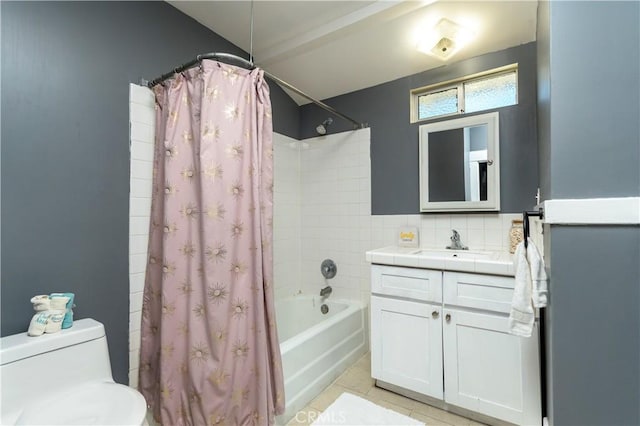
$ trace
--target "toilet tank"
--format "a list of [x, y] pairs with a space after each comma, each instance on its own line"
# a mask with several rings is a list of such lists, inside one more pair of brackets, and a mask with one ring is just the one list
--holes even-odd
[[72, 327], [53, 334], [47, 334], [37, 337], [30, 337], [25, 333], [0, 338], [0, 389], [2, 413], [1, 424], [12, 424], [11, 417], [17, 416], [22, 407], [44, 393], [48, 393], [92, 381], [113, 381], [104, 326], [93, 319], [75, 320]]

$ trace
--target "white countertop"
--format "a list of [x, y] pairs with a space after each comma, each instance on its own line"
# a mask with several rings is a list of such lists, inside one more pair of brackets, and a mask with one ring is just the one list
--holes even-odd
[[466, 250], [449, 250], [438, 248], [409, 248], [394, 246], [390, 246], [382, 248], [366, 251], [366, 260], [371, 263], [419, 268], [456, 271], [510, 276], [514, 276], [513, 255], [507, 252], [497, 252]]

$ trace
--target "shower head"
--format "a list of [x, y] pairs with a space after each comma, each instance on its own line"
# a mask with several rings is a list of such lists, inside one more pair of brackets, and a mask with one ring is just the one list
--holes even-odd
[[327, 127], [332, 124], [333, 120], [331, 117], [330, 117], [325, 120], [321, 124], [316, 127], [316, 132], [320, 135], [325, 135], [327, 132]]

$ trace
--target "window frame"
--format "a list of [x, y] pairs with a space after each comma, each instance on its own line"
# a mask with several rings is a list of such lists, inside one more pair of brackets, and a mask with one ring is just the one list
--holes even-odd
[[[432, 120], [437, 120], [448, 117], [461, 116], [467, 114], [465, 110], [465, 84], [485, 79], [515, 72], [516, 84], [516, 106], [519, 102], [519, 86], [518, 63], [514, 63], [508, 65], [469, 75], [463, 77], [421, 87], [410, 90], [410, 123], [417, 123], [426, 122]], [[457, 92], [458, 112], [446, 114], [424, 118], [419, 118], [419, 97], [454, 88], [457, 88]], [[495, 109], [493, 109], [475, 111], [469, 114], [474, 114]]]

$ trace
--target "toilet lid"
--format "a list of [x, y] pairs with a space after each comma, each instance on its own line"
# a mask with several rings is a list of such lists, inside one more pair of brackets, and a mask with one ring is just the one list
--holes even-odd
[[[75, 387], [71, 389], [66, 389], [62, 392], [49, 398], [44, 399], [26, 407], [16, 422], [17, 425], [142, 425], [143, 424], [146, 413], [146, 404], [142, 395], [132, 388], [111, 382], [100, 382]], [[40, 390], [34, 388], [34, 398], [37, 398]], [[48, 387], [47, 391], [55, 391], [55, 386]]]

